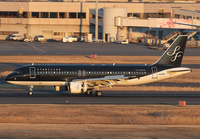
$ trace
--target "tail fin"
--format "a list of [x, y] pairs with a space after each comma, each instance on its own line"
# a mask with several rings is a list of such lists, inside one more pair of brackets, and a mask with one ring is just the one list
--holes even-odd
[[164, 53], [161, 57], [155, 64], [156, 65], [160, 65], [174, 67], [180, 67], [181, 65], [182, 60], [186, 44], [188, 35], [179, 35], [176, 39], [171, 45]]

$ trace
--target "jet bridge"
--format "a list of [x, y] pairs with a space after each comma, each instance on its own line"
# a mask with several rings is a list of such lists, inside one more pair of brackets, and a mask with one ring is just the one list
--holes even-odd
[[[166, 36], [159, 42], [162, 44], [170, 40], [180, 34], [178, 31], [180, 29], [193, 29], [195, 28], [187, 25], [185, 24], [189, 24], [200, 25], [200, 20], [187, 18], [189, 19], [171, 18], [155, 18], [141, 19], [134, 17], [127, 17], [127, 8], [120, 8], [116, 7], [110, 8], [112, 7], [107, 7], [100, 10], [99, 11], [99, 19], [98, 23], [101, 28], [102, 25], [102, 33], [103, 41], [114, 42], [118, 41], [119, 36], [123, 36], [121, 38], [125, 39], [133, 37], [143, 37], [143, 34], [144, 36], [146, 31], [149, 35], [152, 32], [156, 32], [155, 35], [160, 37], [158, 38], [162, 38], [162, 36]], [[95, 19], [93, 18], [95, 15], [95, 10], [91, 9], [90, 8], [90, 12], [91, 16], [89, 21], [91, 24], [95, 24]], [[179, 23], [184, 23], [182, 24], [176, 24], [176, 22]], [[190, 37], [196, 33], [192, 34], [189, 35], [192, 35], [188, 37]], [[173, 32], [173, 31], [177, 31], [178, 32]], [[166, 34], [171, 33], [168, 35]], [[101, 32], [101, 30], [98, 31]], [[171, 29], [170, 31], [168, 30]], [[128, 32], [126, 31], [129, 30]], [[126, 35], [128, 34], [129, 36]]]

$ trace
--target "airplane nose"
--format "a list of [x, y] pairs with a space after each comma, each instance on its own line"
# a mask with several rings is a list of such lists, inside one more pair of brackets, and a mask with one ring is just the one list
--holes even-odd
[[5, 78], [6, 82], [8, 80], [8, 76], [9, 76], [8, 74]]
[[9, 81], [11, 78], [11, 74], [10, 74], [6, 76], [5, 79], [7, 81]]

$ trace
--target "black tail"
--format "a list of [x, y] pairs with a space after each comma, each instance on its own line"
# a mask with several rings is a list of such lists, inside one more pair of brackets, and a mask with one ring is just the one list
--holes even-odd
[[161, 57], [155, 64], [156, 65], [168, 66], [173, 67], [180, 67], [181, 65], [182, 60], [186, 44], [187, 38], [189, 36], [185, 35], [179, 35], [177, 38], [172, 44], [165, 52]]

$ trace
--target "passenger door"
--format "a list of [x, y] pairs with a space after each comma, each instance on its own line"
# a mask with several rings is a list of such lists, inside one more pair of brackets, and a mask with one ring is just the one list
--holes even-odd
[[152, 79], [157, 79], [158, 73], [157, 72], [157, 68], [155, 67], [150, 68], [152, 69]]
[[36, 74], [35, 67], [30, 67], [29, 70], [30, 74], [30, 77], [31, 79], [35, 79], [36, 78]]

